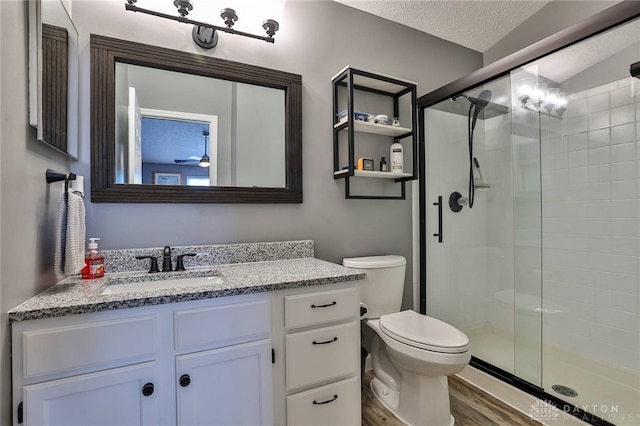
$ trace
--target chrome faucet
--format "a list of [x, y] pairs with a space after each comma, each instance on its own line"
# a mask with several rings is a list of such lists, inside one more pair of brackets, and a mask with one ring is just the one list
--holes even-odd
[[163, 257], [162, 272], [169, 272], [173, 270], [172, 267], [171, 250], [170, 246], [165, 246], [163, 250]]

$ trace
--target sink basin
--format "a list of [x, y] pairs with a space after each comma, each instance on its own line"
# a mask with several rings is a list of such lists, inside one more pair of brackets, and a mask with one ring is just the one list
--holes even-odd
[[202, 276], [183, 278], [174, 278], [164, 277], [160, 275], [154, 275], [152, 280], [149, 276], [141, 277], [140, 281], [120, 283], [121, 279], [111, 279], [106, 287], [99, 293], [103, 295], [118, 294], [136, 292], [140, 292], [156, 290], [181, 288], [220, 284], [224, 282], [223, 278], [210, 271], [203, 272], [208, 276]]

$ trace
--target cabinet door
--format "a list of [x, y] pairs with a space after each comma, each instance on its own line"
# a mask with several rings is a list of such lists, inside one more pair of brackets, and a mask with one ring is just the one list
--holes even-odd
[[177, 370], [178, 424], [182, 426], [193, 425], [222, 425], [226, 426], [269, 425], [273, 423], [271, 339], [263, 340], [180, 356], [177, 357], [176, 366]]
[[150, 393], [148, 383], [153, 384], [156, 377], [155, 362], [150, 362], [132, 366], [119, 368], [26, 386], [23, 391], [24, 401], [24, 424], [42, 426], [101, 426], [158, 425], [158, 399], [156, 391], [147, 396], [143, 395], [143, 389], [147, 384], [146, 393]]

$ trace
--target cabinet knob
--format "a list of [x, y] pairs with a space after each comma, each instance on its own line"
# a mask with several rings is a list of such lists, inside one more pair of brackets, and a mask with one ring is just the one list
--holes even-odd
[[185, 374], [180, 377], [179, 382], [180, 386], [185, 387], [187, 387], [190, 383], [190, 376], [187, 374]]
[[143, 386], [142, 390], [142, 394], [145, 396], [149, 396], [153, 394], [154, 392], [154, 384], [152, 383], [147, 383]]

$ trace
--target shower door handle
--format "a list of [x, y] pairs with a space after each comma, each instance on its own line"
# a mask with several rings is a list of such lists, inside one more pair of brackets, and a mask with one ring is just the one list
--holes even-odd
[[438, 196], [438, 202], [433, 203], [434, 206], [438, 206], [438, 233], [433, 234], [434, 237], [438, 237], [438, 242], [441, 243], [443, 242], [443, 213], [442, 200], [442, 196]]

